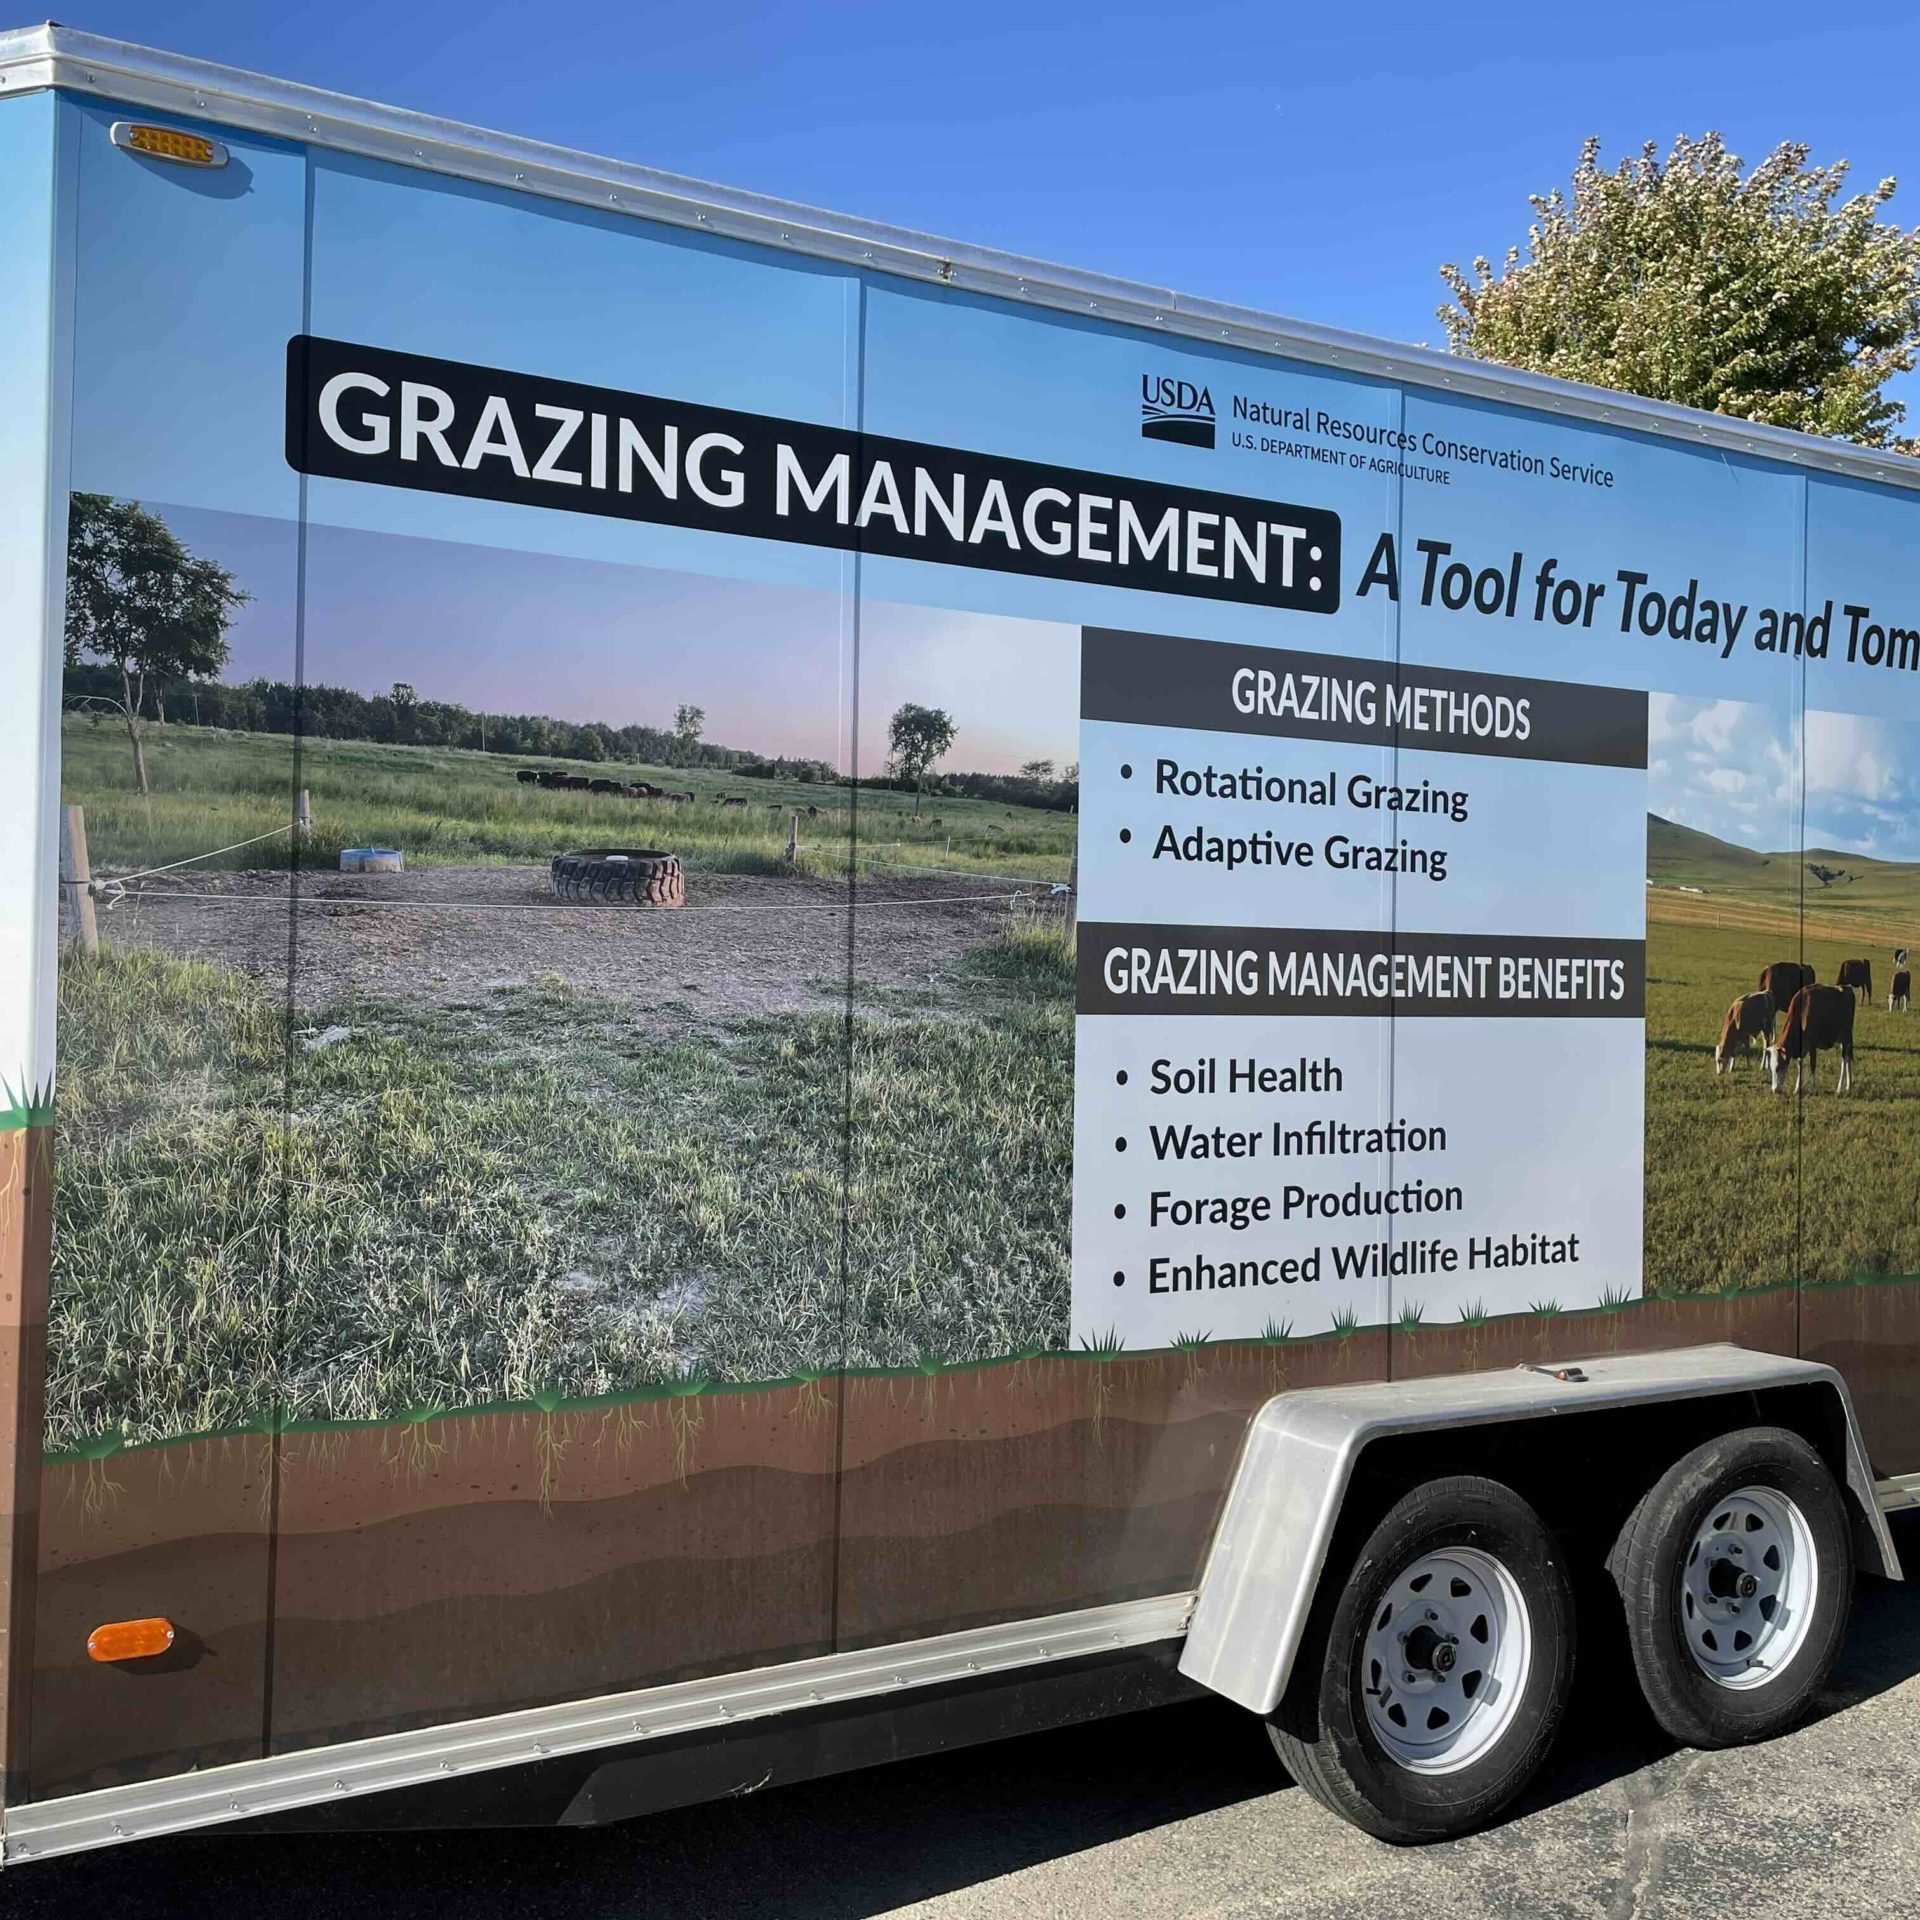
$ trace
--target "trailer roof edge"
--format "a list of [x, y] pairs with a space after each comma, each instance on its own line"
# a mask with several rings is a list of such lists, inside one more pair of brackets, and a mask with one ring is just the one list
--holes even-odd
[[0, 32], [0, 95], [55, 88], [185, 115], [481, 183], [618, 212], [873, 271], [1113, 322], [1181, 338], [1653, 434], [1674, 441], [1920, 491], [1920, 460], [1452, 356], [858, 218], [69, 29], [47, 24]]

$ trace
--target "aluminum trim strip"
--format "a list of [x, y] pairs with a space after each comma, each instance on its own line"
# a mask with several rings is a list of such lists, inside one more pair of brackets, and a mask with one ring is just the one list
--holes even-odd
[[725, 236], [866, 270], [935, 283], [1174, 336], [1607, 425], [1919, 491], [1920, 461], [1499, 367], [866, 220], [275, 79], [55, 26], [0, 32], [0, 94], [54, 86], [475, 181]]
[[1194, 1595], [1182, 1593], [1104, 1606], [592, 1699], [355, 1741], [6, 1809], [3, 1858], [9, 1863], [80, 1852], [130, 1839], [159, 1836], [363, 1794], [749, 1720], [1175, 1639], [1185, 1631]]
[[1882, 1477], [1875, 1486], [1882, 1514], [1910, 1511], [1920, 1507], [1920, 1473], [1904, 1473]]

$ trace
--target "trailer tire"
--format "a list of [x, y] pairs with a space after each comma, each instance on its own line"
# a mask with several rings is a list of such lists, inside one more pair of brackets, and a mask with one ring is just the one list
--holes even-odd
[[685, 902], [683, 866], [678, 857], [658, 850], [599, 849], [557, 854], [550, 863], [553, 892], [562, 899], [662, 907], [680, 907]]
[[1379, 1839], [1409, 1844], [1455, 1836], [1484, 1824], [1526, 1786], [1552, 1743], [1565, 1710], [1575, 1651], [1574, 1603], [1566, 1566], [1554, 1538], [1529, 1504], [1503, 1484], [1471, 1475], [1426, 1482], [1395, 1502], [1347, 1568], [1328, 1568], [1285, 1695], [1268, 1723], [1273, 1744], [1294, 1779], [1324, 1805]]
[[1854, 1590], [1851, 1536], [1843, 1495], [1819, 1453], [1801, 1436], [1783, 1428], [1749, 1428], [1711, 1439], [1677, 1461], [1639, 1502], [1623, 1528], [1608, 1563], [1619, 1592], [1636, 1675], [1655, 1721], [1675, 1740], [1697, 1748], [1721, 1748], [1769, 1738], [1799, 1721], [1824, 1685], [1844, 1638]]

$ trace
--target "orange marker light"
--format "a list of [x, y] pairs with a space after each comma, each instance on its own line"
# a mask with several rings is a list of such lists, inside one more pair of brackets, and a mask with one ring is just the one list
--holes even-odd
[[104, 1624], [94, 1629], [87, 1640], [87, 1653], [92, 1660], [103, 1663], [149, 1658], [168, 1652], [176, 1642], [176, 1629], [170, 1621], [158, 1617]]
[[151, 157], [199, 167], [219, 167], [227, 164], [227, 149], [219, 142], [205, 136], [176, 129], [147, 124], [120, 122], [112, 126], [110, 135], [113, 145]]

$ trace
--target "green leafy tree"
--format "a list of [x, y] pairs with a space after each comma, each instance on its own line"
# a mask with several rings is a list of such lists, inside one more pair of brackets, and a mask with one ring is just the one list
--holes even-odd
[[889, 728], [890, 761], [899, 779], [912, 782], [917, 797], [927, 772], [952, 745], [956, 735], [956, 726], [947, 711], [906, 702], [893, 715]]
[[697, 705], [681, 704], [676, 709], [674, 728], [673, 763], [679, 766], [688, 766], [694, 763], [706, 718], [704, 709]]
[[1906, 409], [1883, 391], [1891, 378], [1914, 369], [1920, 341], [1920, 235], [1880, 218], [1896, 187], [1892, 178], [1842, 201], [1848, 165], [1810, 166], [1807, 145], [1784, 142], [1750, 171], [1711, 132], [1699, 140], [1681, 136], [1663, 161], [1651, 142], [1634, 158], [1603, 169], [1597, 139], [1585, 142], [1570, 187], [1535, 197], [1526, 250], [1510, 248], [1498, 272], [1481, 256], [1468, 273], [1449, 263], [1439, 270], [1454, 299], [1437, 310], [1454, 353], [1787, 428], [1906, 451], [1913, 445], [1895, 438]]
[[395, 682], [392, 686], [389, 698], [394, 712], [395, 740], [402, 742], [414, 741], [419, 716], [420, 702], [415, 688], [408, 682]]
[[186, 677], [218, 675], [231, 657], [226, 634], [234, 613], [250, 599], [225, 567], [193, 555], [159, 516], [139, 505], [88, 492], [70, 496], [64, 654], [70, 667], [90, 658], [117, 670], [120, 690], [117, 706], [130, 736], [137, 789], [143, 795], [150, 791], [141, 730], [141, 713], [147, 687]]

